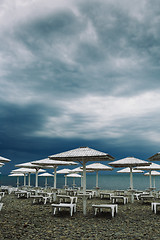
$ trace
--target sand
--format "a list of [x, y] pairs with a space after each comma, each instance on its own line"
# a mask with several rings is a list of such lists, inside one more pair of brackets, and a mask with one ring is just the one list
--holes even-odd
[[13, 193], [2, 198], [4, 205], [0, 213], [0, 240], [7, 239], [35, 240], [54, 239], [120, 239], [160, 239], [160, 213], [154, 214], [151, 210], [151, 204], [147, 203], [143, 204], [137, 200], [133, 204], [129, 203], [125, 205], [121, 204], [118, 205], [118, 213], [113, 219], [110, 212], [99, 213], [96, 217], [93, 213], [92, 204], [103, 204], [111, 202], [105, 199], [95, 198], [87, 201], [87, 216], [83, 216], [82, 209], [82, 200], [78, 198], [77, 211], [71, 218], [69, 211], [63, 211], [54, 216], [52, 214], [52, 209], [49, 203], [45, 205], [41, 204], [37, 204], [33, 205], [31, 199], [18, 199]]

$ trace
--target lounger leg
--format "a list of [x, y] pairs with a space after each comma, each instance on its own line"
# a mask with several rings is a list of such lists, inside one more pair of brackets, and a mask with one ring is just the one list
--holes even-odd
[[157, 210], [157, 206], [155, 204], [154, 208], [154, 212], [156, 215]]
[[95, 208], [95, 215], [97, 215], [97, 210], [99, 209]]
[[151, 210], [154, 211], [154, 203], [151, 203]]
[[56, 213], [56, 209], [58, 208], [54, 207], [53, 210], [53, 215], [57, 214]]
[[116, 204], [115, 210], [116, 208], [116, 214], [118, 211], [118, 206]]
[[114, 207], [111, 208], [112, 217], [114, 217]]
[[74, 207], [74, 212], [76, 212], [76, 204]]
[[70, 213], [72, 217], [73, 211], [73, 206], [70, 207]]

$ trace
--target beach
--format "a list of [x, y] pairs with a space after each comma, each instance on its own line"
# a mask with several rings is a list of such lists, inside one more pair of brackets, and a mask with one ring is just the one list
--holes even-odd
[[50, 203], [45, 204], [32, 204], [32, 199], [18, 199], [13, 193], [9, 195], [7, 194], [1, 199], [4, 204], [0, 214], [0, 239], [21, 239], [30, 240], [37, 239], [35, 240], [52, 239], [149, 239], [147, 240], [156, 239], [160, 239], [160, 213], [154, 214], [151, 210], [151, 203], [142, 203], [136, 200], [133, 204], [129, 203], [124, 205], [122, 203], [118, 204], [118, 212], [114, 218], [111, 217], [111, 213], [108, 211], [100, 213], [96, 216], [93, 214], [92, 204], [103, 204], [110, 203], [110, 201], [106, 199], [95, 198], [87, 200], [87, 215], [83, 216], [82, 205], [82, 199], [78, 197], [77, 208], [77, 212], [71, 217], [68, 210], [59, 212], [55, 217], [52, 213], [52, 208]]

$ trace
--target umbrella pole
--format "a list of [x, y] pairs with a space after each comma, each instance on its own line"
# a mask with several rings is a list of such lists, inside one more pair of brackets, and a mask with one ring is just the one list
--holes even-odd
[[155, 185], [155, 176], [153, 176], [153, 187], [156, 188]]
[[98, 171], [96, 171], [96, 188], [98, 188]]
[[83, 189], [83, 173], [81, 173], [81, 189]]
[[150, 183], [150, 190], [152, 187], [152, 179], [151, 174], [151, 170], [149, 170]]
[[38, 187], [38, 169], [36, 169], [36, 180], [35, 187]]
[[17, 187], [19, 187], [19, 176], [17, 176]]
[[26, 174], [24, 172], [24, 186], [26, 186]]
[[133, 190], [133, 180], [132, 167], [130, 167], [130, 189]]
[[54, 189], [53, 198], [55, 202], [56, 200], [56, 172], [57, 166], [54, 166]]
[[67, 176], [65, 174], [65, 188], [67, 185]]
[[56, 172], [57, 166], [54, 166], [54, 189], [56, 189]]
[[28, 185], [30, 188], [30, 174], [32, 173], [28, 173]]
[[47, 188], [47, 175], [45, 178], [45, 188]]
[[96, 196], [98, 196], [98, 169], [96, 172]]
[[130, 183], [131, 197], [131, 203], [134, 203], [134, 199], [133, 190], [133, 178], [132, 167], [130, 167]]
[[73, 177], [73, 187], [75, 187], [76, 186], [75, 181], [75, 177]]
[[83, 160], [83, 214], [86, 215], [86, 205], [87, 201], [86, 196], [86, 164], [84, 158]]

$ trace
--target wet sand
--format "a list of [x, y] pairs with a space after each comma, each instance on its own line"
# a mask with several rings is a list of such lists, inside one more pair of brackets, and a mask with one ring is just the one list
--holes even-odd
[[87, 201], [87, 216], [83, 216], [82, 209], [82, 200], [78, 198], [77, 211], [71, 218], [69, 211], [63, 211], [54, 216], [52, 214], [52, 209], [49, 203], [45, 205], [41, 204], [37, 204], [33, 205], [31, 199], [19, 199], [13, 194], [7, 195], [1, 200], [4, 204], [0, 214], [0, 239], [23, 239], [27, 240], [64, 239], [133, 239], [160, 239], [160, 213], [154, 214], [151, 210], [151, 204], [147, 203], [143, 204], [136, 200], [133, 204], [129, 203], [125, 205], [121, 204], [118, 204], [118, 212], [113, 219], [110, 212], [99, 213], [96, 217], [93, 213], [92, 204], [101, 204], [110, 203], [110, 201], [105, 199], [95, 198]]

